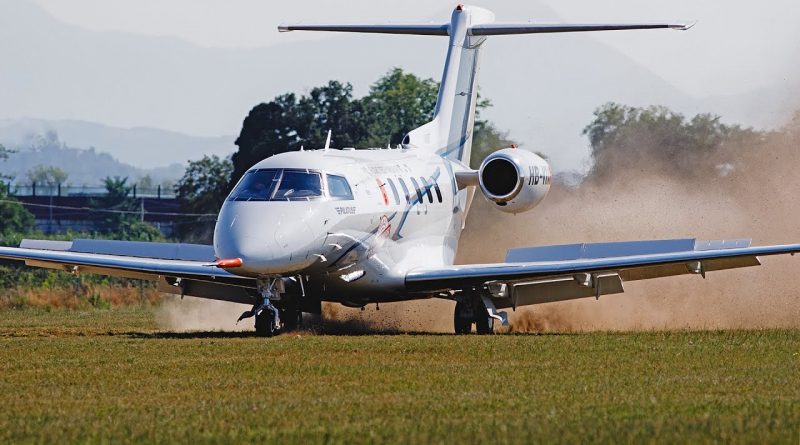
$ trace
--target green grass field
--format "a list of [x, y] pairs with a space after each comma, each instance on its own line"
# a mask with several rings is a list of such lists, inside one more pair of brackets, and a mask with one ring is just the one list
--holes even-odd
[[168, 334], [157, 330], [151, 307], [131, 307], [109, 310], [69, 311], [8, 310], [0, 312], [0, 443], [131, 442], [420, 443], [675, 442], [800, 443], [800, 330], [751, 331], [469, 336], [431, 335], [287, 335], [268, 340], [241, 333]]

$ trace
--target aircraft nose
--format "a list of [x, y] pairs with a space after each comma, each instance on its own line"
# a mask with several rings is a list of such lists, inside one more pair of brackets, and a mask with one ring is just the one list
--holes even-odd
[[269, 234], [269, 230], [255, 214], [256, 209], [254, 205], [246, 203], [225, 203], [218, 219], [215, 230], [214, 239], [215, 252], [218, 258], [240, 258], [245, 268], [271, 261], [275, 258], [278, 249], [277, 245]]
[[285, 207], [291, 203], [242, 202], [228, 201], [223, 206], [215, 229], [214, 244], [216, 256], [221, 259], [236, 258], [242, 259], [242, 267], [232, 271], [249, 275], [285, 274], [301, 270], [311, 265], [318, 259], [314, 254], [318, 249], [315, 235], [311, 231], [305, 219]]

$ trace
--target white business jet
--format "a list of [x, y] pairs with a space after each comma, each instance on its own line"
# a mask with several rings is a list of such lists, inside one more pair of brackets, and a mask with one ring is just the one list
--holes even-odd
[[760, 256], [800, 252], [800, 244], [750, 247], [750, 240], [697, 241], [692, 239], [561, 245], [509, 250], [503, 263], [453, 265], [459, 240], [474, 193], [481, 193], [498, 211], [517, 214], [532, 209], [547, 196], [553, 175], [547, 162], [529, 151], [505, 147], [488, 156], [477, 171], [469, 168], [476, 100], [479, 56], [487, 37], [496, 35], [644, 29], [687, 29], [692, 25], [677, 23], [625, 24], [566, 24], [496, 23], [492, 12], [477, 7], [457, 5], [448, 23], [371, 25], [367, 24], [281, 25], [280, 32], [299, 30], [428, 35], [450, 38], [433, 121], [407, 133], [398, 149], [330, 149], [330, 133], [325, 148], [285, 153], [262, 160], [247, 171], [222, 206], [216, 225], [213, 246], [90, 240], [68, 242], [25, 240], [19, 248], [0, 248], [1, 258], [25, 261], [26, 265], [59, 269], [75, 273], [97, 273], [157, 281], [159, 290], [175, 294], [235, 302], [253, 306], [239, 318], [255, 317], [255, 331], [268, 336], [297, 327], [302, 312], [319, 312], [323, 300], [354, 307], [375, 303], [440, 298], [455, 301], [454, 326], [456, 333], [492, 333], [495, 324], [507, 324], [504, 308], [621, 293], [625, 282], [684, 274], [705, 274], [712, 271], [758, 265]]

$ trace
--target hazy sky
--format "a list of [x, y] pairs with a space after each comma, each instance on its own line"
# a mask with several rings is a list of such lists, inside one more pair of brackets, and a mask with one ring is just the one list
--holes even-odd
[[[147, 126], [206, 136], [238, 133], [243, 115], [256, 103], [287, 91], [301, 92], [334, 78], [353, 82], [356, 96], [364, 94], [372, 81], [395, 65], [421, 76], [439, 78], [443, 60], [444, 42], [423, 43], [420, 37], [395, 38], [331, 33], [277, 33], [276, 25], [287, 22], [446, 22], [456, 2], [451, 0], [351, 0], [343, 3], [326, 0], [271, 1], [267, 0], [29, 0], [60, 21], [82, 29], [59, 27], [52, 34], [38, 28], [52, 24], [37, 13], [12, 14], [16, 5], [25, 5], [24, 0], [0, 0], [9, 20], [0, 31], [27, 33], [28, 43], [46, 52], [16, 52], [14, 44], [0, 48], [12, 62], [5, 77], [20, 87], [0, 90], [7, 98], [0, 102], [0, 117], [86, 120], [121, 127]], [[725, 122], [769, 128], [781, 125], [799, 105], [800, 89], [800, 0], [777, 0], [759, 3], [742, 0], [487, 0], [476, 4], [495, 11], [498, 21], [580, 22], [698, 21], [692, 31], [633, 31], [559, 36], [493, 37], [487, 46], [480, 85], [495, 105], [483, 115], [525, 146], [547, 153], [556, 167], [586, 168], [587, 143], [581, 132], [596, 107], [610, 100], [637, 106], [661, 104], [691, 116], [704, 111], [719, 114]], [[305, 44], [301, 55], [290, 44], [299, 40], [327, 40], [319, 45]], [[256, 54], [248, 69], [235, 69]], [[171, 37], [153, 40], [128, 34]], [[259, 52], [239, 48], [273, 47]], [[275, 70], [276, 61], [292, 69]], [[172, 37], [189, 41], [191, 46], [175, 41]], [[109, 50], [106, 45], [119, 45], [119, 51]], [[193, 70], [204, 75], [184, 77]], [[227, 50], [197, 50], [196, 46]]]
[[[622, 21], [678, 19], [699, 21], [690, 36], [661, 33], [646, 41], [632, 39], [623, 33], [597, 34], [591, 37], [603, 41], [655, 71], [683, 90], [698, 96], [736, 94], [763, 86], [779, 84], [800, 71], [800, 28], [796, 25], [800, 14], [800, 3], [796, 0], [773, 0], [765, 3], [748, 0], [609, 0], [503, 0], [473, 2], [495, 11], [499, 21], [527, 20], [588, 22], [610, 20]], [[202, 46], [217, 47], [259, 47], [306, 39], [323, 39], [333, 37], [325, 34], [302, 33], [278, 34], [274, 26], [280, 22], [315, 21], [438, 21], [446, 19], [455, 1], [423, 0], [388, 1], [384, 0], [349, 0], [345, 2], [306, 0], [287, 2], [251, 0], [34, 0], [60, 20], [89, 29], [179, 37]], [[676, 44], [676, 39], [691, 39], [691, 45]], [[686, 63], [674, 65], [675, 55]]]

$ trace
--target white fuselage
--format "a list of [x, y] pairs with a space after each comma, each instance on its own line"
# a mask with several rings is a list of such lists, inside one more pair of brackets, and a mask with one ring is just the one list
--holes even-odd
[[[404, 275], [412, 268], [452, 265], [473, 188], [458, 190], [454, 172], [468, 170], [459, 164], [434, 154], [404, 149], [380, 149], [376, 150], [320, 150], [283, 153], [264, 160], [252, 167], [249, 172], [280, 170], [320, 173], [322, 187], [321, 196], [291, 199], [273, 195], [271, 200], [227, 199], [222, 208], [215, 228], [214, 245], [217, 258], [241, 258], [242, 267], [230, 270], [237, 274], [264, 278], [278, 276], [304, 276], [321, 291], [323, 299], [355, 301], [390, 301], [404, 298]], [[352, 192], [352, 199], [333, 197], [326, 180], [328, 174], [346, 178]]]

